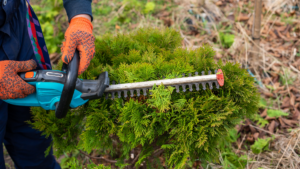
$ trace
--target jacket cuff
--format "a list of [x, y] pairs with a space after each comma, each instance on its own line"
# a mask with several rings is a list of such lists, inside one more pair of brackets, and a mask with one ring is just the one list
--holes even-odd
[[92, 0], [64, 0], [63, 3], [65, 9], [67, 13], [69, 22], [75, 16], [79, 14], [87, 14], [91, 16], [91, 20], [93, 21], [92, 10], [91, 6]]

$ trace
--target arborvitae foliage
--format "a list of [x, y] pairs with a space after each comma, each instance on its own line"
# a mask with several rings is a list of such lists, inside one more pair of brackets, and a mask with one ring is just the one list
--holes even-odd
[[[211, 70], [222, 69], [225, 74], [225, 85], [219, 89], [175, 93], [174, 87], [154, 86], [150, 97], [143, 97], [123, 98], [112, 100], [102, 98], [90, 101], [82, 107], [70, 111], [65, 119], [56, 119], [53, 112], [47, 112], [38, 108], [33, 108], [34, 120], [31, 124], [36, 128], [42, 131], [47, 135], [52, 135], [55, 155], [60, 155], [75, 149], [79, 149], [88, 153], [95, 149], [103, 154], [109, 154], [110, 158], [118, 161], [115, 165], [122, 167], [126, 166], [136, 167], [145, 161], [147, 166], [157, 168], [160, 164], [157, 155], [163, 153], [166, 165], [170, 168], [185, 168], [194, 161], [199, 160], [203, 163], [207, 161], [218, 162], [219, 153], [217, 149], [218, 145], [232, 128], [244, 118], [252, 115], [257, 112], [259, 96], [252, 77], [248, 75], [247, 71], [240, 68], [240, 65], [228, 62], [224, 65], [220, 60], [217, 64], [213, 58], [215, 54], [214, 50], [207, 45], [191, 51], [181, 48], [181, 38], [179, 33], [171, 29], [160, 30], [154, 29], [141, 29], [131, 34], [107, 35], [96, 39], [96, 54], [88, 69], [80, 78], [87, 79], [95, 79], [102, 71], [108, 71], [110, 79], [121, 83], [136, 82], [161, 79], [162, 77], [171, 78], [185, 74]], [[136, 160], [130, 158], [131, 151], [139, 154]]]

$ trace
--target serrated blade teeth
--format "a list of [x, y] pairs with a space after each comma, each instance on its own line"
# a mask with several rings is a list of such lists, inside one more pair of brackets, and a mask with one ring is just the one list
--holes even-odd
[[124, 97], [127, 98], [127, 90], [124, 90]]
[[213, 89], [213, 87], [212, 82], [208, 82], [210, 90], [211, 89]]
[[133, 97], [134, 95], [134, 90], [130, 90], [130, 94], [132, 95], [129, 96]]
[[112, 99], [116, 98], [115, 97], [115, 92], [110, 93], [112, 94]]
[[199, 88], [199, 83], [195, 83], [196, 88], [196, 92], [197, 91], [201, 90]]
[[137, 93], [138, 98], [140, 95], [140, 89], [137, 89], [136, 91]]
[[176, 85], [175, 84], [176, 92], [179, 93], [179, 87], [180, 86]]
[[215, 84], [217, 89], [219, 89], [219, 87], [220, 87], [218, 82], [216, 81], [214, 81]]
[[[203, 78], [199, 77], [200, 76], [204, 75], [205, 76], [211, 75], [213, 71], [216, 75], [218, 71], [219, 70], [208, 70], [206, 75], [205, 71], [198, 72], [192, 73], [182, 73], [182, 79], [180, 79], [180, 83], [174, 81], [174, 83], [169, 83], [168, 80], [163, 80], [163, 82], [166, 87], [168, 86], [172, 86], [176, 88], [176, 92], [180, 94], [181, 86], [183, 92], [190, 91], [190, 92], [202, 90], [200, 89], [201, 87], [203, 90], [210, 89], [212, 90], [214, 88], [219, 89], [220, 87], [218, 81], [213, 79], [212, 76], [208, 77], [210, 79], [204, 80], [200, 80]], [[154, 94], [151, 91], [153, 87], [154, 86], [150, 87], [149, 83], [146, 88], [145, 85], [143, 87], [141, 83], [141, 88], [135, 87], [130, 87], [130, 88], [127, 86], [122, 88], [122, 87], [117, 88], [119, 90], [112, 90], [105, 92], [105, 97], [107, 100], [110, 96], [112, 99], [124, 97], [124, 98], [138, 96], [138, 97], [142, 95], [147, 96], [148, 91], [150, 95]], [[116, 81], [112, 81], [112, 85], [116, 85]], [[166, 78], [165, 76], [161, 76], [162, 78], [161, 80]], [[116, 87], [117, 86], [113, 86], [113, 89], [116, 89]], [[191, 77], [194, 76], [199, 76], [196, 78]], [[194, 80], [190, 81], [190, 79], [196, 79], [198, 80]], [[168, 82], [168, 83], [165, 84], [165, 82]], [[121, 93], [124, 92], [124, 95]], [[194, 90], [194, 86], [195, 84], [195, 88]], [[130, 94], [127, 93], [130, 92]]]
[[184, 92], [186, 92], [186, 85], [182, 85], [183, 91]]
[[189, 91], [192, 92], [193, 90], [193, 85], [191, 84], [189, 84]]
[[206, 90], [206, 86], [205, 82], [200, 83], [202, 84], [203, 90]]

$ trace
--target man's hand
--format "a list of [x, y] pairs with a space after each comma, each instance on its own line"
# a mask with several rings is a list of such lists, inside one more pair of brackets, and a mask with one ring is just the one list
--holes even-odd
[[70, 24], [66, 32], [65, 33], [65, 42], [63, 42], [63, 46], [62, 46], [61, 50], [63, 54], [62, 57], [62, 61], [67, 64], [70, 62], [74, 55], [75, 49], [77, 48], [79, 52], [80, 58], [80, 62], [79, 66], [78, 75], [82, 74], [88, 67], [92, 58], [94, 57], [95, 49], [95, 45], [94, 43], [95, 39], [92, 33], [93, 27], [92, 23], [91, 22], [90, 16], [86, 15], [77, 15], [71, 19]]
[[0, 61], [0, 99], [4, 100], [9, 99], [23, 98], [30, 94], [34, 93], [35, 91], [35, 87], [23, 81], [17, 73], [20, 72], [24, 72], [29, 71], [36, 68], [37, 66], [36, 62], [34, 60], [24, 61], [14, 61], [6, 60], [4, 61]]

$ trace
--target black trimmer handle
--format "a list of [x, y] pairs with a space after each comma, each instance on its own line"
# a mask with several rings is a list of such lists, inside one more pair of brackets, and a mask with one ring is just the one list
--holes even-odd
[[55, 111], [56, 117], [60, 119], [65, 117], [69, 109], [70, 105], [76, 85], [76, 83], [78, 75], [78, 70], [80, 57], [79, 56], [79, 52], [76, 48], [74, 56], [71, 61], [68, 65], [64, 63], [62, 69], [62, 71], [66, 72], [66, 76], [63, 90], [61, 94], [61, 96], [60, 100], [56, 105], [56, 113]]

